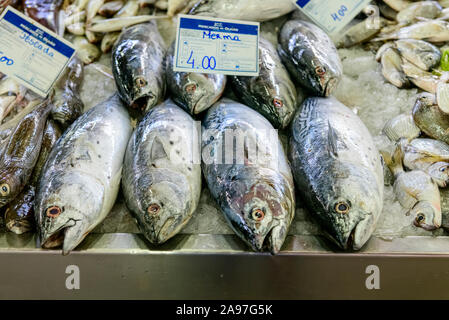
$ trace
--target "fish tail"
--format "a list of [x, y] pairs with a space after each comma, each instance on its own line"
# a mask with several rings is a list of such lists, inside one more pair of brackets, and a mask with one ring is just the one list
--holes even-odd
[[402, 160], [403, 154], [402, 149], [400, 145], [397, 145], [397, 146], [392, 156], [390, 153], [384, 151], [380, 151], [383, 158], [386, 164], [395, 176], [400, 173], [403, 172]]

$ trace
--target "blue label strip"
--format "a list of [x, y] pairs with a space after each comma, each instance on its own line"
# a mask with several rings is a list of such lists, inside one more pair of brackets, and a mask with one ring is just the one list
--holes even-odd
[[[17, 15], [13, 11], [9, 11], [5, 14], [4, 19], [22, 30], [31, 36], [47, 45], [68, 58], [71, 58], [75, 50], [51, 35]], [[39, 30], [39, 37], [32, 33], [36, 31]]]
[[234, 23], [222, 22], [213, 21], [205, 20], [193, 19], [181, 17], [180, 24], [180, 28], [186, 29], [190, 29], [206, 31], [211, 31], [231, 33], [240, 34], [253, 35], [258, 36], [258, 25], [250, 25]]
[[299, 0], [296, 2], [299, 7], [303, 8], [312, 0]]

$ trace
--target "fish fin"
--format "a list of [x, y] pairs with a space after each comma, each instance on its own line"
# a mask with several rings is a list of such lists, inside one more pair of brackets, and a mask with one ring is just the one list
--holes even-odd
[[153, 141], [151, 148], [150, 156], [153, 161], [160, 159], [164, 159], [165, 158], [169, 159], [169, 157], [166, 151], [163, 143], [160, 139], [160, 138], [156, 136]]
[[337, 133], [328, 120], [328, 149], [331, 155], [335, 157], [338, 157], [338, 146], [339, 142], [342, 147], [347, 148], [343, 141], [339, 141]]
[[385, 163], [395, 176], [399, 173], [403, 172], [402, 161], [403, 154], [401, 148], [398, 144], [393, 154], [393, 156], [387, 152], [383, 151], [380, 151], [381, 154], [385, 162]]

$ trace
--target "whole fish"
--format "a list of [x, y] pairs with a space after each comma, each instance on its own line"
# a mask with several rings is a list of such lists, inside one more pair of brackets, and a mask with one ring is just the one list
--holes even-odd
[[86, 27], [87, 31], [102, 33], [109, 32], [120, 31], [124, 28], [132, 26], [151, 21], [157, 19], [165, 19], [165, 16], [145, 15], [138, 15], [140, 16], [123, 17], [106, 19], [102, 19], [92, 20], [92, 23]]
[[23, 0], [24, 10], [25, 14], [44, 26], [57, 33], [59, 24], [58, 17], [59, 11], [61, 8], [63, 0]]
[[165, 77], [164, 60], [166, 53], [166, 49], [165, 44], [159, 33], [157, 26], [153, 23], [146, 23], [127, 28], [123, 31], [113, 49], [112, 56], [112, 69], [120, 97], [128, 107], [142, 111], [145, 113], [150, 109], [155, 106], [163, 99], [165, 92]]
[[197, 208], [201, 192], [200, 137], [199, 129], [191, 116], [174, 104], [170, 99], [162, 104], [150, 110], [140, 122], [129, 143], [125, 157], [122, 184], [126, 204], [135, 217], [142, 232], [151, 243], [158, 244], [163, 243], [178, 233], [188, 222]]
[[86, 37], [82, 36], [76, 36], [72, 42], [74, 46], [76, 49], [77, 55], [81, 60], [84, 64], [89, 64], [93, 62], [100, 57], [101, 53], [99, 49], [95, 45], [90, 43]]
[[438, 85], [441, 81], [440, 77], [422, 69], [402, 58], [402, 62], [401, 66], [403, 71], [409, 80], [419, 88], [430, 93], [436, 94], [437, 89]]
[[20, 193], [28, 182], [38, 158], [40, 150], [47, 117], [51, 108], [48, 98], [30, 112], [20, 121], [12, 132], [6, 144], [5, 149], [0, 158], [0, 206], [6, 205]]
[[[260, 251], [267, 247], [273, 253], [277, 253], [281, 248], [295, 213], [295, 195], [292, 175], [276, 130], [265, 118], [251, 108], [227, 99], [222, 99], [209, 110], [203, 122], [202, 146], [203, 160], [203, 172], [212, 195], [220, 206], [228, 223], [235, 233], [255, 251]], [[232, 136], [236, 136], [237, 144], [234, 149]], [[222, 159], [223, 151], [225, 160]]]
[[418, 67], [424, 70], [429, 70], [439, 64], [441, 59], [441, 53], [439, 49], [435, 46], [425, 41], [412, 39], [404, 39], [395, 41], [395, 46], [400, 53], [402, 57], [406, 59]]
[[399, 12], [396, 17], [397, 22], [401, 24], [409, 24], [415, 22], [419, 18], [435, 19], [439, 16], [442, 10], [442, 6], [436, 1], [419, 1], [412, 4]]
[[90, 24], [92, 20], [97, 14], [100, 9], [105, 2], [105, 0], [89, 0], [86, 6], [86, 21], [89, 25]]
[[225, 19], [233, 19], [251, 21], [265, 21], [274, 19], [287, 14], [295, 9], [295, 6], [293, 2], [288, 0], [279, 0], [275, 1], [271, 0], [247, 0], [243, 1], [237, 0], [197, 0], [189, 12], [189, 14], [213, 17], [217, 17]]
[[379, 34], [379, 36], [372, 41], [381, 41], [399, 39], [413, 39], [422, 40], [435, 43], [449, 41], [449, 22], [441, 20], [426, 20], [401, 28], [398, 30], [391, 33], [383, 34]]
[[186, 111], [193, 115], [198, 114], [209, 108], [217, 101], [221, 98], [227, 83], [227, 76], [220, 74], [211, 74], [191, 73], [177, 72], [173, 71], [174, 55], [174, 42], [168, 51], [165, 62], [167, 86], [171, 93], [173, 100]]
[[373, 17], [369, 17], [362, 21], [352, 26], [340, 37], [336, 43], [336, 48], [348, 48], [360, 43], [368, 41], [374, 37], [380, 32], [381, 28], [385, 27], [388, 23], [386, 19], [380, 18], [378, 25], [372, 26], [370, 23]]
[[34, 208], [35, 188], [39, 180], [42, 169], [54, 145], [61, 135], [60, 131], [56, 124], [51, 120], [48, 120], [44, 132], [39, 156], [30, 178], [29, 183], [21, 193], [8, 204], [5, 213], [5, 222], [7, 229], [17, 234], [21, 234], [33, 230], [35, 221], [34, 214]]
[[403, 159], [403, 163], [405, 167], [409, 168], [415, 165], [415, 163], [430, 163], [430, 164], [438, 162], [449, 162], [449, 145], [441, 141], [427, 138], [418, 138], [406, 143], [401, 143], [402, 151], [404, 155]]
[[334, 98], [307, 98], [299, 109], [292, 123], [291, 132], [289, 157], [298, 190], [303, 194], [307, 206], [316, 217], [332, 240], [342, 248], [358, 250], [366, 243], [374, 230], [379, 217], [382, 211], [384, 180], [381, 158], [375, 146], [372, 138], [368, 130], [363, 123], [351, 110]]
[[410, 141], [416, 138], [421, 134], [421, 130], [417, 127], [413, 120], [413, 116], [409, 114], [401, 114], [386, 122], [386, 123], [383, 129], [383, 133], [393, 142], [397, 142], [403, 139]]
[[296, 89], [276, 50], [271, 43], [263, 38], [259, 38], [259, 76], [255, 77], [249, 77], [235, 76], [231, 78], [234, 91], [241, 99], [245, 104], [259, 112], [267, 118], [275, 128], [285, 128], [291, 121], [297, 106], [297, 94]]
[[393, 157], [385, 153], [382, 154], [385, 161], [395, 177], [395, 181], [393, 186], [397, 199], [403, 208], [409, 209], [408, 215], [414, 216], [414, 225], [428, 231], [432, 231], [440, 227], [442, 218], [441, 212], [440, 195], [438, 186], [428, 174], [419, 170], [405, 172], [402, 166], [402, 151], [399, 145], [395, 151]]
[[91, 109], [76, 120], [64, 133], [53, 148], [43, 169], [36, 192], [35, 211], [42, 247], [51, 248], [63, 245], [63, 254], [67, 254], [81, 243], [85, 236], [99, 224], [110, 211], [116, 199], [120, 183], [123, 159], [132, 130], [129, 116], [118, 97], [114, 95], [106, 101]]
[[390, 83], [399, 88], [404, 88], [409, 86], [410, 82], [402, 67], [402, 59], [400, 55], [396, 49], [392, 48], [388, 48], [382, 55], [381, 59], [382, 73], [385, 79], [387, 79]]
[[278, 50], [284, 64], [297, 82], [309, 90], [315, 95], [322, 96], [330, 96], [338, 84], [342, 75], [342, 67], [340, 59], [334, 44], [327, 34], [319, 28], [313, 24], [305, 21], [297, 20], [290, 20], [285, 23], [279, 35], [279, 43]]
[[83, 113], [84, 105], [80, 97], [80, 88], [83, 77], [83, 64], [80, 59], [75, 56], [70, 62], [67, 69], [68, 70], [67, 77], [61, 81], [59, 86], [56, 89], [55, 95], [52, 100], [53, 107], [51, 113], [51, 117], [60, 124], [62, 128], [66, 128], [78, 118]]
[[441, 111], [436, 103], [434, 94], [424, 93], [417, 98], [413, 110], [413, 117], [416, 125], [428, 136], [435, 139], [440, 140], [446, 143], [449, 143], [449, 115], [447, 115]]

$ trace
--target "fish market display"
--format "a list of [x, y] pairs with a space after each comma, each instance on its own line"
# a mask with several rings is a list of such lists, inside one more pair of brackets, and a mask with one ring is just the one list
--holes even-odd
[[314, 24], [305, 21], [297, 20], [290, 20], [284, 24], [279, 35], [279, 53], [283, 62], [293, 77], [295, 81], [305, 87], [313, 94], [319, 96], [330, 96], [338, 84], [342, 74], [342, 68], [339, 56], [334, 45], [328, 35]]
[[59, 31], [58, 30], [58, 14], [64, 0], [24, 0], [23, 2], [24, 10], [25, 14], [49, 29], [55, 32]]
[[4, 119], [11, 111], [16, 105], [22, 101], [27, 91], [27, 89], [23, 86], [18, 83], [10, 77], [2, 77], [0, 80], [0, 121]]
[[129, 115], [118, 97], [114, 95], [106, 101], [91, 109], [75, 121], [60, 138], [51, 152], [43, 169], [38, 187], [36, 191], [35, 210], [37, 225], [39, 229], [41, 244], [43, 248], [53, 248], [61, 245], [65, 255], [78, 246], [88, 233], [104, 219], [111, 209], [115, 201], [119, 189], [122, 170], [122, 164], [127, 144], [132, 132]]
[[33, 230], [35, 221], [34, 212], [34, 206], [35, 188], [39, 180], [42, 169], [54, 145], [61, 135], [60, 129], [57, 126], [52, 120], [48, 120], [44, 132], [39, 156], [30, 178], [28, 184], [22, 192], [8, 204], [5, 213], [5, 223], [7, 228], [11, 231], [17, 234], [21, 234]]
[[120, 36], [113, 50], [112, 57], [112, 69], [120, 97], [128, 107], [145, 113], [155, 106], [163, 99], [165, 92], [165, 75], [164, 60], [166, 53], [166, 47], [154, 23], [145, 23], [125, 29]]
[[193, 115], [199, 114], [212, 106], [215, 102], [219, 100], [223, 93], [227, 83], [227, 79], [226, 75], [216, 74], [186, 73], [173, 71], [174, 55], [174, 42], [167, 53], [165, 63], [166, 67], [165, 70], [166, 74], [167, 86], [175, 102], [186, 111]]
[[292, 119], [298, 103], [296, 89], [280, 59], [276, 50], [271, 43], [263, 38], [259, 39], [259, 60], [260, 72], [258, 77], [250, 77], [236, 76], [232, 77], [232, 84], [237, 96], [241, 97], [242, 101], [247, 105], [259, 112], [269, 120], [275, 128], [284, 128], [289, 124]]
[[[266, 247], [273, 253], [277, 253], [281, 248], [295, 213], [295, 197], [292, 174], [276, 132], [270, 123], [254, 110], [228, 99], [222, 99], [209, 110], [203, 122], [202, 146], [203, 156], [207, 156], [207, 160], [203, 159], [203, 172], [212, 195], [220, 206], [228, 223], [235, 233], [255, 251], [261, 251]], [[226, 135], [236, 135], [240, 145], [235, 145], [235, 150], [241, 150], [234, 153], [234, 147], [225, 147], [223, 156], [221, 151], [224, 145], [233, 142], [227, 140]], [[259, 155], [255, 154], [258, 149]]]
[[373, 232], [382, 209], [384, 179], [380, 158], [371, 136], [364, 124], [353, 112], [334, 98], [309, 98], [302, 104], [295, 117], [291, 127], [289, 156], [296, 184], [308, 207], [325, 229], [331, 238], [343, 249], [361, 249]]
[[190, 115], [189, 115], [169, 100], [152, 109], [141, 121], [135, 131], [129, 143], [124, 162], [122, 186], [127, 206], [134, 215], [142, 232], [151, 243], [158, 244], [163, 243], [178, 233], [189, 221], [197, 207], [201, 191], [201, 176], [199, 130]]
[[415, 123], [412, 115], [401, 114], [392, 119], [387, 122], [383, 130], [384, 133], [391, 141], [396, 142], [400, 141], [402, 139], [406, 139], [410, 141], [420, 136], [421, 130], [417, 127]]

